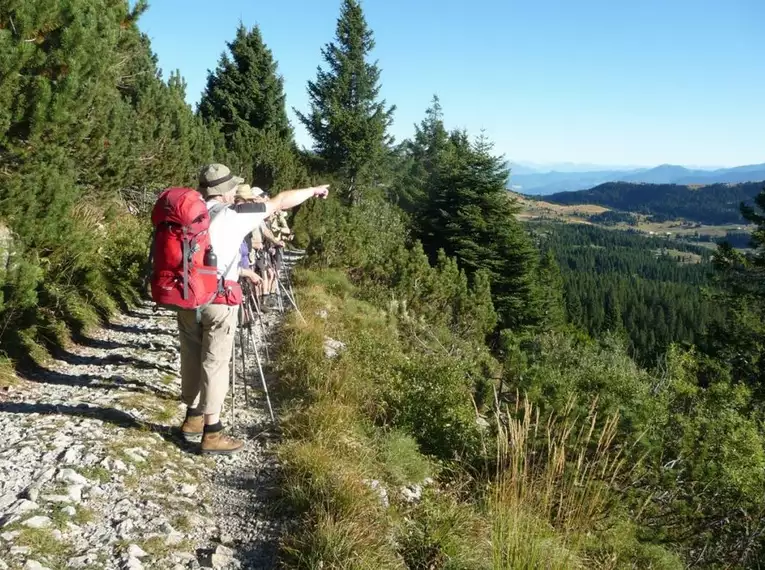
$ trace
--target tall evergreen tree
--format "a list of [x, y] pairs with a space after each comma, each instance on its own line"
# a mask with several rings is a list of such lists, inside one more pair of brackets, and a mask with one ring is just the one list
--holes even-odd
[[[622, 324], [621, 307], [617, 296], [615, 292], [610, 290], [606, 293], [604, 306], [605, 316], [603, 327], [605, 331], [616, 332], [622, 330]], [[663, 320], [659, 320], [658, 322], [663, 322]]]
[[315, 142], [315, 149], [327, 172], [341, 175], [342, 183], [339, 189], [350, 202], [357, 203], [366, 189], [382, 181], [386, 163], [388, 162], [392, 138], [388, 133], [395, 107], [387, 107], [386, 102], [379, 99], [380, 83], [380, 68], [367, 60], [375, 44], [372, 30], [368, 27], [359, 0], [343, 0], [340, 17], [337, 22], [335, 42], [328, 43], [321, 51], [328, 69], [319, 68], [316, 80], [308, 83], [310, 109], [308, 113], [296, 112]]
[[229, 52], [222, 55], [216, 71], [209, 73], [206, 87], [199, 105], [199, 113], [208, 124], [217, 125], [223, 135], [227, 152], [226, 159], [234, 169], [259, 186], [283, 188], [296, 183], [303, 175], [299, 167], [292, 129], [286, 113], [283, 79], [278, 73], [277, 64], [270, 49], [264, 43], [261, 32], [256, 25], [250, 31], [241, 24], [234, 40], [227, 44]]
[[[394, 189], [395, 199], [403, 209], [413, 215], [414, 224], [419, 226], [424, 220], [418, 215], [427, 204], [430, 188], [435, 182], [437, 173], [450, 143], [449, 136], [443, 121], [443, 112], [438, 96], [434, 95], [431, 105], [426, 111], [426, 116], [420, 124], [415, 126], [415, 134], [413, 139], [404, 141], [401, 146], [405, 157], [404, 162], [404, 174], [397, 182]], [[425, 228], [419, 227], [421, 233]]]
[[564, 284], [560, 268], [551, 249], [547, 249], [541, 256], [538, 272], [538, 279], [540, 290], [541, 312], [542, 324], [544, 328], [553, 329], [565, 323], [565, 304], [563, 296]]
[[110, 294], [124, 299], [147, 248], [143, 227], [129, 212], [124, 201], [133, 202], [129, 211], [135, 211], [135, 194], [146, 194], [148, 203], [159, 187], [191, 181], [200, 161], [210, 159], [211, 139], [183, 99], [183, 82], [175, 75], [169, 85], [162, 81], [147, 39], [135, 25], [147, 3], [109, 0], [72, 0], [57, 3], [14, 0], [0, 4], [0, 142], [0, 220], [13, 232], [11, 261], [0, 278], [0, 343], [5, 351], [20, 356], [62, 338], [66, 325], [82, 324], [88, 314], [92, 325], [94, 310], [104, 315], [115, 307]]
[[449, 256], [456, 256], [461, 266], [471, 275], [480, 269], [486, 270], [491, 279], [494, 302], [502, 327], [519, 328], [540, 324], [541, 310], [537, 280], [538, 253], [516, 216], [519, 207], [508, 197], [506, 186], [509, 174], [503, 159], [492, 154], [493, 146], [482, 136], [473, 144], [464, 132], [454, 132], [450, 138], [450, 143], [441, 164], [429, 178], [428, 203], [423, 215], [426, 230], [421, 237], [426, 250], [432, 256], [442, 247]]
[[741, 205], [741, 212], [745, 219], [756, 226], [752, 234], [751, 245], [754, 251], [746, 256], [726, 243], [719, 247], [714, 259], [720, 291], [715, 293], [716, 300], [726, 308], [726, 319], [721, 325], [713, 327], [709, 333], [709, 344], [713, 355], [729, 365], [733, 378], [750, 386], [756, 393], [759, 400], [765, 399], [765, 189], [755, 199], [755, 207]]

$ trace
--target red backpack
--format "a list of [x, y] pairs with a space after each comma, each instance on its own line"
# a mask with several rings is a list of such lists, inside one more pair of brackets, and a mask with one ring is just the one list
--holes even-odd
[[201, 193], [189, 188], [173, 187], [162, 192], [154, 206], [151, 217], [154, 228], [154, 234], [151, 249], [151, 295], [156, 305], [183, 310], [198, 309], [212, 302], [220, 291], [216, 265], [205, 265], [205, 253], [211, 248], [209, 230], [211, 218]]

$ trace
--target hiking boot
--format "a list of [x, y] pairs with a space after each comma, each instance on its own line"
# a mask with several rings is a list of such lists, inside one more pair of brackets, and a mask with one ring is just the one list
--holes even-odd
[[197, 416], [187, 416], [181, 427], [181, 434], [186, 441], [198, 442], [203, 433], [204, 423], [204, 415], [199, 415]]
[[229, 455], [241, 451], [244, 446], [244, 442], [226, 435], [221, 431], [215, 432], [205, 432], [202, 439], [201, 446], [201, 454], [214, 454]]

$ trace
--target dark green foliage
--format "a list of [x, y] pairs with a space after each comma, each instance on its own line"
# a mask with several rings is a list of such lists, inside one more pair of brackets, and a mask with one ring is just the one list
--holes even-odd
[[222, 55], [216, 71], [209, 73], [206, 88], [199, 105], [199, 113], [208, 124], [217, 125], [225, 139], [225, 161], [254, 185], [269, 189], [279, 190], [294, 186], [306, 176], [298, 160], [292, 129], [287, 117], [282, 77], [278, 75], [277, 64], [263, 40], [260, 30], [256, 25], [250, 31], [240, 24], [234, 40], [228, 44], [229, 52]]
[[565, 324], [566, 320], [564, 293], [564, 281], [558, 263], [552, 250], [548, 249], [542, 253], [538, 271], [538, 279], [540, 295], [542, 326], [546, 329], [555, 329]]
[[727, 308], [725, 321], [717, 324], [709, 332], [709, 353], [729, 366], [734, 379], [750, 387], [756, 393], [760, 408], [765, 397], [765, 190], [755, 198], [756, 207], [742, 206], [742, 213], [748, 221], [756, 225], [750, 241], [754, 251], [745, 256], [727, 244], [720, 245], [714, 259], [718, 289], [712, 300]]
[[321, 161], [321, 170], [339, 177], [338, 192], [349, 201], [357, 203], [366, 190], [384, 181], [392, 139], [387, 132], [395, 107], [387, 107], [386, 102], [379, 100], [380, 68], [367, 60], [375, 44], [372, 31], [368, 27], [358, 0], [343, 0], [340, 16], [337, 23], [335, 42], [329, 43], [321, 50], [327, 69], [319, 68], [316, 80], [308, 83], [308, 91], [311, 104], [308, 113], [298, 112], [298, 116], [315, 141], [315, 150]]
[[649, 215], [653, 221], [661, 222], [672, 219], [684, 219], [712, 225], [721, 224], [736, 224], [744, 221], [738, 206], [741, 202], [750, 203], [760, 190], [762, 183], [756, 182], [737, 184], [714, 184], [700, 187], [669, 184], [639, 184], [623, 182], [609, 182], [588, 190], [557, 193], [544, 197], [548, 201], [561, 204], [596, 204], [625, 211]]
[[141, 1], [131, 10], [125, 0], [70, 0], [54, 4], [27, 0], [6, 2], [0, 9], [0, 74], [8, 80], [0, 83], [0, 220], [12, 231], [10, 244], [13, 254], [2, 277], [3, 303], [0, 312], [3, 349], [14, 354], [44, 356], [38, 345], [49, 347], [68, 341], [68, 331], [81, 332], [115, 309], [113, 298], [125, 302], [134, 301], [140, 259], [146, 255], [146, 234], [133, 213], [152, 204], [159, 187], [191, 181], [199, 162], [212, 154], [212, 140], [183, 100], [183, 81], [174, 75], [167, 84], [160, 79], [147, 39], [134, 24], [146, 5]]
[[705, 329], [722, 319], [723, 309], [704, 295], [704, 287], [711, 286], [710, 276], [712, 269], [708, 250], [664, 238], [650, 238], [636, 232], [613, 231], [590, 226], [561, 224], [534, 226], [534, 230], [549, 248], [555, 252], [562, 269], [567, 313], [569, 321], [596, 336], [606, 331], [626, 333], [630, 352], [640, 363], [652, 366], [672, 342], [700, 343]]
[[625, 223], [631, 226], [636, 226], [638, 222], [637, 216], [631, 213], [608, 210], [599, 214], [590, 215], [587, 219], [592, 223], [605, 226], [611, 226]]
[[411, 225], [429, 257], [434, 261], [440, 249], [456, 259], [459, 265], [471, 278], [480, 269], [490, 278], [493, 301], [502, 327], [521, 328], [541, 324], [543, 311], [537, 281], [538, 253], [521, 225], [515, 218], [517, 207], [509, 198], [505, 189], [509, 173], [502, 158], [492, 154], [492, 146], [483, 136], [472, 142], [465, 132], [458, 131], [448, 134], [444, 127], [439, 100], [435, 98], [422, 123], [417, 127], [414, 139], [403, 144], [402, 174], [393, 187], [391, 194], [411, 216]]

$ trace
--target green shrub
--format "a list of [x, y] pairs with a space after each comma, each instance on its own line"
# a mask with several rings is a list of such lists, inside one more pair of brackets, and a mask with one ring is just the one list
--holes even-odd
[[442, 459], [473, 458], [480, 449], [480, 437], [476, 419], [476, 413], [471, 400], [471, 388], [464, 367], [455, 359], [440, 355], [425, 355], [418, 357], [412, 357], [401, 366], [399, 374], [393, 378], [387, 390], [386, 396], [392, 424], [414, 436], [418, 441], [424, 452]]
[[379, 450], [379, 461], [384, 466], [386, 473], [386, 480], [395, 485], [406, 485], [420, 483], [433, 474], [433, 467], [430, 463], [421, 453], [418, 444], [413, 437], [397, 430], [391, 430], [381, 433], [376, 444]]
[[488, 521], [472, 507], [449, 494], [426, 491], [418, 504], [406, 512], [406, 517], [399, 529], [398, 543], [400, 551], [408, 568], [421, 569], [436, 568], [446, 570], [488, 570], [492, 568], [491, 544], [491, 533]]

